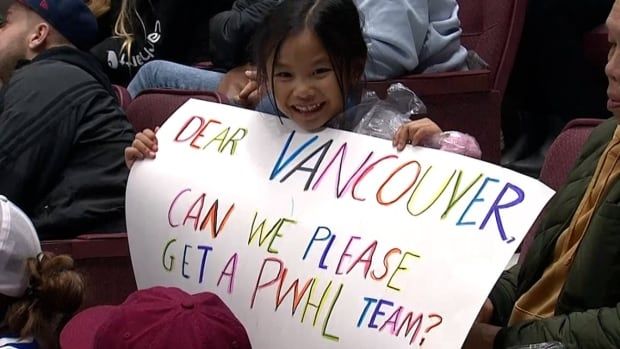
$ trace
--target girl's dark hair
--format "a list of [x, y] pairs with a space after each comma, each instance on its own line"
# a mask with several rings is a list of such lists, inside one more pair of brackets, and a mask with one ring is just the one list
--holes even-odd
[[362, 22], [357, 8], [352, 0], [284, 0], [271, 11], [255, 35], [253, 43], [254, 59], [257, 69], [257, 78], [260, 86], [269, 87], [273, 94], [274, 84], [273, 75], [270, 82], [268, 76], [268, 71], [273, 71], [283, 42], [290, 36], [298, 34], [308, 29], [315, 33], [323, 45], [329, 56], [333, 68], [336, 75], [343, 99], [347, 99], [345, 95], [354, 87], [362, 76], [367, 57], [367, 49], [362, 32]]
[[6, 324], [12, 333], [18, 334], [22, 337], [33, 337], [45, 348], [58, 348], [59, 332], [66, 323], [82, 304], [85, 291], [85, 283], [83, 277], [74, 270], [74, 263], [71, 257], [64, 255], [55, 256], [47, 253], [42, 253], [38, 257], [29, 259], [26, 266], [30, 277], [30, 285], [25, 295], [17, 299], [10, 305], [6, 314]]

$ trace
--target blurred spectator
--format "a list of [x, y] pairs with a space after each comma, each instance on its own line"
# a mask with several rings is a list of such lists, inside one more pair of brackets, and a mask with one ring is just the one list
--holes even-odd
[[[164, 88], [213, 91], [217, 89], [226, 71], [245, 64], [250, 60], [249, 43], [252, 36], [264, 19], [281, 0], [236, 0], [230, 10], [220, 12], [212, 18], [209, 24], [209, 46], [212, 62], [216, 71], [206, 70], [190, 67], [172, 62], [159, 60], [145, 64], [128, 86], [129, 93], [134, 97], [144, 90], [151, 88]], [[235, 81], [242, 81], [238, 84], [239, 91], [248, 82], [243, 73], [244, 69], [238, 69], [240, 74], [235, 75]]]
[[96, 16], [98, 25], [98, 34], [95, 43], [99, 43], [108, 38], [113, 36], [115, 23], [122, 4], [122, 0], [86, 0], [87, 3], [91, 11]]
[[36, 231], [26, 215], [4, 197], [0, 195], [0, 263], [0, 325], [0, 348], [27, 349], [57, 349], [60, 330], [70, 317], [81, 305], [84, 295], [85, 284], [82, 276], [73, 270], [73, 260], [67, 256], [53, 256], [49, 254], [42, 254]]
[[115, 20], [113, 33], [90, 50], [106, 68], [106, 72], [114, 84], [126, 85], [137, 72], [141, 66], [150, 61], [157, 59], [162, 59], [185, 64], [190, 64], [210, 59], [208, 55], [209, 35], [208, 25], [210, 16], [231, 8], [233, 0], [214, 0], [210, 1], [192, 0], [123, 0], [117, 10], [115, 2], [111, 2], [111, 15]]
[[21, 0], [12, 2], [7, 14], [7, 21], [0, 31], [0, 79], [5, 86], [0, 94], [0, 191], [21, 208], [30, 216], [42, 238], [62, 238], [88, 232], [124, 232], [124, 193], [128, 172], [123, 163], [123, 150], [133, 140], [133, 131], [118, 103], [108, 79], [92, 56], [77, 49], [89, 46], [96, 34], [96, 20], [82, 0]]
[[530, 175], [537, 176], [543, 161], [546, 149], [568, 121], [580, 117], [591, 117], [606, 118], [611, 114], [605, 109], [607, 81], [601, 68], [588, 61], [583, 44], [584, 34], [603, 24], [612, 7], [614, 0], [529, 0], [521, 42], [504, 100], [504, 137], [507, 150], [504, 155], [503, 164]]
[[364, 35], [367, 42], [369, 57], [366, 69], [366, 79], [371, 80], [387, 79], [413, 72], [438, 72], [466, 70], [467, 50], [459, 44], [462, 31], [458, 14], [458, 5], [456, 0], [405, 0], [391, 1], [369, 0], [354, 0], [362, 15], [364, 23]]
[[[364, 24], [364, 36], [367, 43], [369, 55], [364, 78], [371, 80], [394, 78], [401, 75], [414, 72], [432, 72], [466, 70], [467, 50], [460, 45], [461, 30], [456, 0], [401, 0], [388, 2], [377, 0], [355, 0]], [[252, 67], [242, 65], [250, 61], [247, 49], [251, 38], [263, 19], [279, 1], [275, 0], [236, 0], [232, 10], [217, 14], [210, 23], [212, 57], [215, 68], [232, 69], [226, 77], [219, 73], [163, 62], [156, 62], [145, 67], [130, 84], [128, 90], [134, 96], [143, 90], [151, 88], [170, 88], [200, 90], [215, 90], [215, 86], [232, 100], [240, 104], [247, 104], [240, 101], [239, 95], [243, 88], [251, 82], [244, 71]]]
[[76, 315], [64, 328], [59, 340], [63, 349], [93, 349], [97, 348], [116, 349], [126, 348], [139, 349], [168, 349], [172, 348], [195, 349], [213, 348], [222, 349], [251, 349], [251, 345], [244, 327], [217, 295], [210, 293], [202, 293], [190, 295], [177, 288], [157, 287], [136, 291], [127, 298], [123, 304], [116, 306], [101, 306], [90, 308]]
[[265, 18], [281, 0], [236, 0], [230, 10], [221, 12], [216, 15], [212, 18], [209, 26], [210, 34], [210, 46], [211, 60], [216, 68], [226, 71], [245, 64], [250, 60], [251, 53], [248, 51], [249, 41]]
[[618, 233], [620, 212], [619, 200], [620, 196], [620, 36], [620, 0], [616, 0], [607, 21], [611, 46], [605, 71], [608, 78], [608, 109], [615, 115], [593, 130], [570, 174], [567, 182], [548, 203], [534, 234], [535, 238], [524, 259], [518, 264], [503, 273], [492, 290], [469, 333], [463, 349], [481, 349], [521, 347], [536, 343], [557, 341], [568, 348], [592, 349], [620, 347], [620, 251], [620, 237]]

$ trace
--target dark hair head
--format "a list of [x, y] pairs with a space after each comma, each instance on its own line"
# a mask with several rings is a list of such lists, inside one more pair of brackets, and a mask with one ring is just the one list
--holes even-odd
[[284, 0], [274, 8], [256, 34], [253, 42], [254, 60], [257, 67], [257, 75], [260, 86], [268, 87], [273, 93], [273, 76], [269, 82], [268, 72], [273, 70], [281, 47], [284, 41], [290, 36], [298, 34], [308, 29], [315, 33], [323, 45], [329, 56], [341, 90], [343, 98], [359, 81], [362, 76], [367, 57], [367, 49], [362, 32], [362, 22], [357, 8], [352, 0]]
[[36, 258], [28, 259], [27, 267], [30, 277], [30, 285], [25, 295], [17, 299], [10, 305], [6, 314], [6, 323], [11, 331], [23, 337], [32, 336], [47, 348], [57, 348], [59, 333], [63, 326], [82, 304], [85, 292], [85, 283], [83, 277], [74, 270], [74, 263], [71, 257], [65, 255], [55, 256], [51, 254], [42, 253]]

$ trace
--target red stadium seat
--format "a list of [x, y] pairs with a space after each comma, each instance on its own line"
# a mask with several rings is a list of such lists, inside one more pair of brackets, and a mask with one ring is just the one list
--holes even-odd
[[177, 109], [189, 99], [193, 98], [220, 103], [227, 103], [226, 97], [216, 92], [166, 89], [153, 89], [146, 90], [139, 94], [131, 103], [127, 109], [127, 115], [135, 130], [140, 131], [148, 128], [152, 129], [160, 125]]
[[427, 106], [429, 114], [442, 128], [463, 131], [476, 137], [482, 149], [483, 159], [499, 163], [500, 153], [501, 102], [515, 58], [522, 31], [527, 0], [458, 0], [463, 31], [462, 40], [463, 46], [478, 53], [489, 65], [489, 69], [435, 74], [416, 74], [385, 81], [368, 82], [368, 87], [382, 95], [390, 84], [400, 82], [407, 86], [419, 95]]
[[122, 108], [124, 110], [126, 110], [130, 103], [132, 99], [131, 96], [125, 87], [117, 85], [112, 86], [116, 94], [119, 104]]
[[59, 254], [68, 254], [74, 258], [77, 269], [84, 274], [87, 284], [86, 297], [83, 307], [105, 304], [120, 304], [132, 292], [136, 290], [136, 284], [130, 258], [126, 233], [117, 234], [88, 234], [79, 236], [75, 239], [42, 241], [42, 250]]

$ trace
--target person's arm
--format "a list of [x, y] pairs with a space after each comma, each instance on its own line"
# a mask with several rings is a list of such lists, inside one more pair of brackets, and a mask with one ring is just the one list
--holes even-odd
[[274, 7], [278, 4], [279, 0], [237, 0], [234, 4], [232, 10], [221, 12], [210, 19], [210, 42], [209, 46], [211, 59], [216, 68], [221, 68], [230, 69], [247, 63], [247, 48], [250, 42], [251, 37], [257, 28]]
[[400, 127], [393, 136], [393, 144], [398, 151], [402, 151], [408, 143], [455, 153], [478, 159], [481, 159], [481, 150], [475, 138], [470, 135], [456, 131], [443, 132], [439, 126], [429, 118], [424, 118], [407, 122]]
[[569, 348], [591, 349], [598, 348], [620, 348], [620, 303], [613, 307], [594, 309], [583, 312], [578, 312], [552, 317], [547, 319], [528, 322], [522, 324], [501, 329], [495, 339], [495, 348], [505, 348], [521, 344], [557, 341]]
[[460, 70], [466, 67], [467, 50], [461, 46], [460, 38], [462, 31], [458, 14], [459, 7], [456, 0], [434, 0], [429, 2], [429, 22], [427, 34], [423, 47], [419, 52], [420, 65], [419, 70], [426, 72], [442, 72]]
[[369, 80], [379, 80], [393, 78], [411, 72], [419, 65], [419, 53], [424, 43], [429, 24], [428, 20], [429, 0], [394, 0], [388, 1], [366, 0], [355, 0], [364, 22], [363, 32], [368, 48], [368, 58], [365, 71], [365, 77]]
[[493, 310], [490, 323], [494, 325], [499, 325], [501, 326], [507, 324], [512, 312], [514, 305], [517, 300], [517, 290], [518, 276], [520, 268], [519, 263], [508, 270], [504, 271], [496, 283], [489, 296], [489, 299], [493, 306]]

